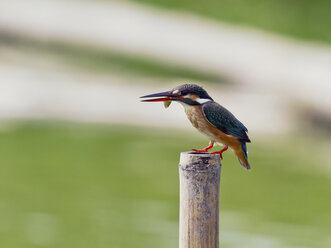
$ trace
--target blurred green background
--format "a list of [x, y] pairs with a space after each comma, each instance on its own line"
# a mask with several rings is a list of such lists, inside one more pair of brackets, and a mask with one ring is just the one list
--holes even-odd
[[111, 247], [117, 248], [138, 247], [178, 247], [179, 196], [178, 165], [180, 152], [204, 147], [209, 141], [190, 126], [181, 107], [173, 103], [166, 112], [161, 104], [144, 104], [139, 102], [139, 96], [168, 89], [182, 83], [193, 82], [203, 85], [214, 99], [232, 111], [248, 128], [252, 143], [248, 145], [251, 172], [245, 171], [231, 152], [226, 152], [222, 161], [220, 237], [221, 248], [260, 248], [322, 248], [331, 247], [331, 160], [329, 153], [331, 148], [330, 79], [329, 65], [331, 61], [330, 3], [326, 1], [206, 1], [202, 2], [182, 1], [74, 1], [30, 0], [25, 2], [4, 0], [0, 6], [0, 246], [8, 248], [43, 247]]
[[326, 0], [308, 1], [310, 0], [295, 0], [291, 1], [281, 0], [238, 0], [234, 1], [228, 0], [221, 1], [213, 0], [201, 1], [177, 0], [134, 0], [138, 2], [146, 3], [171, 9], [177, 9], [183, 11], [201, 15], [202, 16], [209, 17], [239, 25], [250, 26], [287, 35], [304, 39], [331, 42], [331, 33], [330, 29], [331, 21], [330, 13], [331, 9], [331, 2]]

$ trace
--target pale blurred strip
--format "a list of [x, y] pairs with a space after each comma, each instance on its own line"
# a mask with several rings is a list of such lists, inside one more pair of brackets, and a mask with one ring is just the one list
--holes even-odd
[[[150, 126], [161, 126], [178, 129], [194, 131], [186, 117], [182, 108], [179, 104], [173, 104], [166, 110], [161, 103], [149, 104], [139, 102], [139, 96], [168, 89], [179, 83], [174, 81], [170, 85], [160, 84], [146, 84], [147, 80], [142, 78], [129, 78], [115, 76], [93, 75], [79, 71], [73, 71], [51, 61], [46, 61], [36, 55], [31, 59], [29, 55], [24, 59], [21, 53], [16, 55], [19, 62], [15, 62], [14, 55], [9, 55], [2, 52], [3, 58], [10, 58], [11, 62], [7, 64], [0, 63], [0, 120], [35, 119], [56, 119], [117, 124], [126, 124]], [[289, 130], [292, 126], [287, 112], [283, 107], [287, 105], [276, 95], [263, 95], [250, 92], [242, 92], [224, 91], [220, 92], [218, 88], [207, 86], [213, 98], [227, 107], [246, 124], [250, 131], [258, 133], [281, 133]]]

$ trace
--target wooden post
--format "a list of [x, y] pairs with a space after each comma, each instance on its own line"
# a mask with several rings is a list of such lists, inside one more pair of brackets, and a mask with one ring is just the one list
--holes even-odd
[[189, 152], [182, 152], [180, 158], [179, 170], [180, 184], [180, 209], [179, 248], [219, 248], [219, 203], [220, 175], [221, 169], [220, 156], [216, 154]]

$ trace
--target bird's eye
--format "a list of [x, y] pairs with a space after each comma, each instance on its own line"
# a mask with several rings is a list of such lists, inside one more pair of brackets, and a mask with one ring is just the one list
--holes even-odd
[[181, 95], [184, 96], [188, 94], [188, 91], [187, 90], [183, 90], [182, 92], [181, 90]]

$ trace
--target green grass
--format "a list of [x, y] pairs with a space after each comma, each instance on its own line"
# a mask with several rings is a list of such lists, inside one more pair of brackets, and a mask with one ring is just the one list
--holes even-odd
[[[53, 41], [44, 41], [16, 35], [4, 32], [0, 32], [0, 44], [26, 52], [30, 52], [37, 53], [38, 56], [44, 56], [48, 59], [53, 58], [74, 68], [79, 68], [85, 71], [100, 74], [125, 74], [131, 76], [147, 77], [164, 79], [168, 81], [177, 79], [191, 81], [197, 81], [209, 83], [228, 83], [227, 79], [209, 72], [200, 71], [195, 68], [186, 67], [182, 65], [177, 65], [168, 63], [139, 55], [123, 53], [114, 50], [110, 50], [89, 46]], [[161, 80], [155, 80], [156, 83]]]
[[[59, 247], [64, 248], [83, 247], [176, 247], [178, 239], [178, 168], [179, 152], [203, 146], [208, 142], [198, 134], [192, 136], [165, 130], [130, 127], [64, 124], [42, 122], [7, 125], [0, 126], [0, 246], [8, 248], [15, 247]], [[328, 236], [331, 232], [331, 185], [330, 174], [322, 173], [318, 168], [320, 161], [317, 147], [310, 150], [310, 154], [304, 151], [312, 141], [308, 138], [280, 140], [273, 143], [256, 142], [248, 146], [252, 171], [248, 172], [241, 167], [230, 151], [226, 153], [223, 161], [221, 185], [221, 241], [227, 239], [222, 247], [243, 247], [250, 236], [272, 237], [290, 247], [297, 245], [303, 247], [325, 248]], [[235, 246], [225, 234], [229, 231], [242, 234], [241, 245]], [[282, 224], [281, 228], [274, 223]]]
[[318, 0], [314, 1], [306, 0], [235, 0], [225, 0], [221, 1], [215, 0], [198, 1], [182, 0], [134, 0], [134, 1], [182, 11], [190, 12], [219, 20], [241, 25], [251, 26], [299, 38], [324, 41], [325, 42], [331, 42], [331, 14], [331, 1], [327, 0]]

